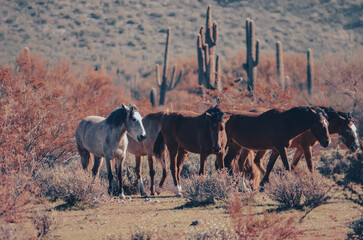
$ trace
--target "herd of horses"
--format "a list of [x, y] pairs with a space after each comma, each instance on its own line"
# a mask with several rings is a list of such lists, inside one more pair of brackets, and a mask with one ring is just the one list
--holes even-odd
[[[225, 167], [232, 171], [235, 162], [240, 171], [246, 171], [246, 166], [250, 166], [253, 188], [257, 189], [268, 181], [269, 175], [279, 155], [286, 170], [291, 170], [287, 155], [287, 148], [297, 148], [292, 163], [293, 170], [304, 153], [309, 171], [313, 172], [312, 147], [319, 142], [322, 147], [328, 147], [331, 141], [330, 134], [338, 134], [346, 146], [353, 152], [359, 148], [359, 140], [356, 127], [350, 114], [336, 111], [332, 108], [300, 106], [285, 111], [274, 109], [256, 109], [248, 111], [238, 111], [224, 112], [218, 107], [212, 107], [201, 114], [188, 111], [168, 112], [170, 111], [151, 113], [142, 118], [135, 105], [122, 106], [111, 113], [107, 118], [96, 116], [90, 116], [83, 119], [78, 126], [76, 132], [76, 140], [78, 151], [80, 155], [83, 169], [90, 171], [97, 178], [104, 158], [106, 162], [109, 184], [108, 189], [110, 193], [113, 176], [112, 169], [115, 169], [118, 181], [118, 192], [120, 197], [124, 198], [122, 174], [123, 170], [123, 164], [127, 151], [136, 156], [136, 172], [140, 191], [143, 196], [147, 196], [142, 179], [141, 166], [143, 155], [148, 157], [150, 180], [150, 195], [160, 194], [167, 175], [166, 158], [170, 157], [170, 168], [175, 188], [175, 192], [179, 197], [182, 193], [180, 174], [189, 152], [200, 154], [200, 169], [199, 174], [205, 174], [205, 165], [207, 157], [212, 154], [216, 155], [215, 168], [220, 169]], [[161, 164], [163, 171], [162, 178], [158, 185], [154, 187], [155, 170], [153, 157]], [[263, 165], [263, 159], [268, 149], [272, 151], [266, 170]], [[264, 175], [261, 181], [259, 176]]]

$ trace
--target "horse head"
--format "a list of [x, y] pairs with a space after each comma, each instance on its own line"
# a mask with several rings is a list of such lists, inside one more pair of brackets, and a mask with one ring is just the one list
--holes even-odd
[[210, 135], [212, 142], [212, 149], [214, 153], [217, 153], [221, 151], [225, 147], [227, 140], [226, 134], [225, 131], [225, 124], [228, 120], [230, 116], [223, 112], [216, 106], [207, 110], [205, 113], [205, 116], [208, 122], [209, 129]]
[[144, 127], [142, 123], [142, 118], [136, 106], [132, 105], [128, 106], [122, 105], [121, 109], [125, 110], [126, 115], [125, 122], [125, 127], [129, 135], [136, 140], [140, 142], [141, 142], [146, 139], [146, 133]]
[[313, 124], [311, 128], [311, 131], [316, 138], [323, 147], [328, 147], [331, 141], [328, 129], [328, 124], [329, 124], [324, 112], [312, 108], [310, 109], [313, 115]]
[[338, 132], [340, 136], [340, 138], [349, 149], [351, 152], [355, 152], [359, 147], [360, 145], [356, 126], [352, 117], [349, 113], [339, 112], [338, 112], [341, 123]]

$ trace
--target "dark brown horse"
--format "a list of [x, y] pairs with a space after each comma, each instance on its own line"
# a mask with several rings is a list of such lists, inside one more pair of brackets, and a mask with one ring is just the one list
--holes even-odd
[[225, 152], [225, 146], [227, 142], [227, 139], [225, 131], [225, 122], [228, 120], [229, 116], [224, 114], [219, 108], [215, 107], [207, 110], [207, 111], [200, 115], [190, 112], [179, 112], [165, 113], [160, 122], [161, 126], [161, 131], [155, 143], [154, 150], [156, 156], [158, 156], [166, 145], [169, 151], [170, 161], [170, 167], [177, 195], [181, 195], [180, 175], [184, 162], [187, 156], [188, 152], [199, 153], [200, 155], [200, 170], [199, 174], [205, 174], [205, 164], [207, 157], [211, 154], [215, 154], [217, 158], [216, 161], [216, 165], [217, 169], [221, 168], [225, 165], [223, 161]]
[[[318, 111], [323, 111], [329, 123], [328, 129], [330, 134], [339, 134], [344, 144], [348, 147], [350, 151], [355, 152], [359, 147], [359, 141], [356, 127], [352, 118], [350, 114], [336, 111], [332, 108], [329, 108], [320, 106], [318, 107], [312, 107]], [[313, 170], [312, 151], [312, 147], [318, 143], [317, 139], [310, 130], [294, 138], [291, 143], [290, 148], [297, 148], [293, 158], [292, 169], [296, 168], [297, 165], [303, 154], [304, 154], [309, 171], [312, 172]], [[263, 174], [265, 172], [262, 161], [267, 151], [258, 151], [254, 161]], [[241, 154], [242, 159], [246, 155], [248, 150], [244, 149]], [[243, 159], [238, 161], [242, 164]]]
[[[266, 181], [278, 156], [280, 155], [286, 170], [291, 170], [287, 159], [286, 148], [290, 146], [291, 140], [298, 135], [310, 129], [322, 146], [327, 147], [330, 142], [330, 137], [328, 131], [328, 123], [325, 117], [320, 113], [309, 107], [295, 107], [286, 111], [281, 111], [274, 109], [268, 111], [261, 114], [252, 113], [232, 114], [226, 125], [226, 130], [228, 138], [228, 146], [232, 146], [231, 149], [236, 145], [249, 150], [263, 150], [272, 149], [273, 151], [266, 173], [262, 182]], [[227, 167], [231, 167], [231, 162], [235, 156], [232, 155], [226, 156], [225, 161]]]

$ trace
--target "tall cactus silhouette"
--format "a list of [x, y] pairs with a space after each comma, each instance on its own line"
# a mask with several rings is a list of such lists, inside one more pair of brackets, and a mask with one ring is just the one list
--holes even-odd
[[279, 41], [277, 41], [276, 46], [276, 63], [277, 77], [277, 81], [280, 86], [284, 89], [286, 88], [286, 86], [284, 74], [283, 54], [283, 52], [282, 43]]
[[[177, 86], [180, 81], [182, 75], [182, 71], [180, 71], [174, 82], [174, 79], [176, 70], [176, 66], [174, 65], [172, 72], [171, 78], [168, 85], [167, 79], [168, 59], [169, 46], [170, 38], [170, 32], [172, 31], [168, 27], [167, 34], [166, 44], [165, 48], [164, 61], [163, 73], [161, 77], [159, 71], [159, 66], [157, 63], [156, 68], [156, 72], [157, 86], [159, 87], [160, 91], [159, 105], [164, 105], [165, 101], [166, 92], [169, 91], [173, 90]], [[155, 96], [155, 91], [154, 93], [154, 98]], [[151, 95], [150, 98], [151, 100]]]
[[157, 96], [157, 92], [155, 88], [152, 88], [150, 92], [150, 101], [152, 105], [152, 107], [155, 107], [156, 106], [156, 102], [155, 100]]
[[215, 47], [218, 42], [218, 25], [214, 22], [212, 25], [211, 6], [210, 4], [207, 10], [205, 32], [204, 36], [204, 27], [201, 27], [200, 32], [197, 38], [197, 44], [198, 66], [198, 81], [199, 85], [203, 85], [209, 89], [221, 89], [220, 76], [220, 67], [219, 56], [215, 57]]
[[314, 78], [313, 60], [313, 56], [312, 51], [310, 48], [307, 51], [307, 86], [308, 94], [311, 95], [312, 93], [312, 86]]
[[[248, 90], [251, 91], [254, 89], [254, 84], [257, 78], [257, 70], [256, 68], [259, 62], [259, 51], [260, 49], [259, 40], [256, 41], [256, 45], [255, 48], [253, 44], [254, 42], [254, 23], [252, 19], [247, 18], [246, 23], [246, 63], [243, 63], [243, 67], [247, 74], [248, 79], [247, 84], [248, 86]], [[255, 54], [255, 59], [253, 59], [253, 54]]]

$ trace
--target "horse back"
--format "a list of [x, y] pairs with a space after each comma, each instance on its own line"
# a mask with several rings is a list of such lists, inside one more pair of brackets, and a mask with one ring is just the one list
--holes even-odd
[[226, 124], [226, 130], [229, 141], [233, 141], [242, 146], [249, 149], [256, 150], [268, 149], [274, 147], [276, 142], [280, 135], [286, 135], [285, 131], [284, 122], [279, 115], [280, 111], [274, 109], [260, 114], [252, 113], [240, 114], [232, 115]]

